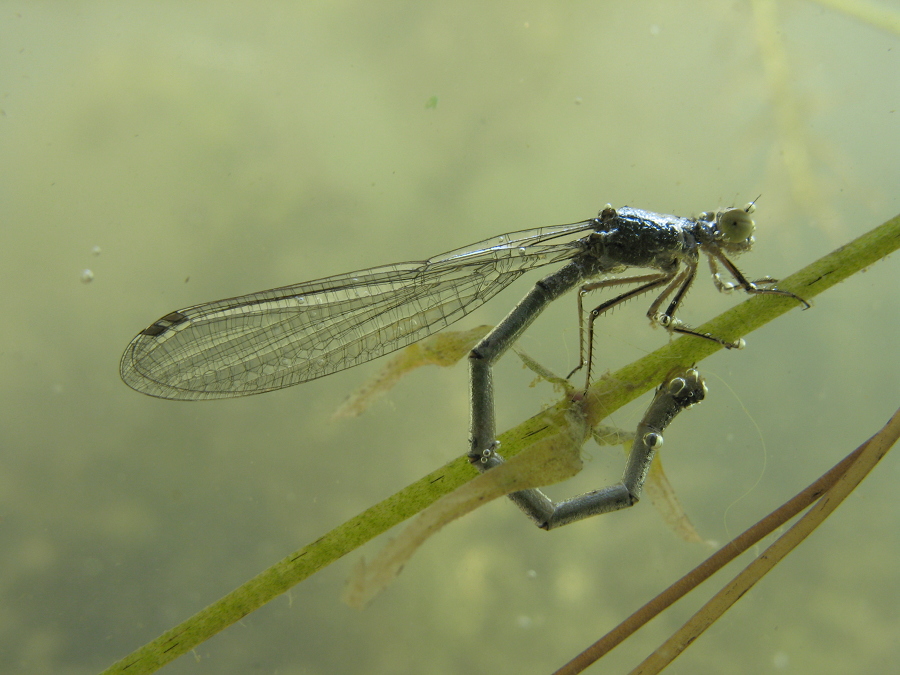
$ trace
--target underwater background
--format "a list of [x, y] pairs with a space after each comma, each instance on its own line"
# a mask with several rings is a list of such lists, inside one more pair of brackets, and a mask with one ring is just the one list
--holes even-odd
[[[466, 365], [413, 372], [360, 418], [332, 422], [332, 411], [383, 364], [379, 361], [264, 396], [196, 403], [163, 402], [131, 391], [118, 378], [118, 360], [132, 336], [168, 311], [198, 303], [398, 261], [419, 260], [505, 232], [587, 219], [608, 203], [688, 216], [757, 199], [755, 250], [735, 260], [749, 278], [784, 277], [900, 212], [900, 43], [896, 2], [874, 5], [895, 12], [892, 25], [815, 2], [748, 2], [161, 3], [133, 2], [0, 3], [0, 289], [0, 672], [95, 674], [308, 542], [467, 450], [468, 414]], [[338, 600], [353, 563], [383, 546], [382, 536], [165, 667], [169, 674], [545, 673], [557, 668], [706, 556], [711, 549], [679, 540], [646, 499], [636, 508], [545, 533], [536, 529], [506, 500], [498, 500], [447, 527], [424, 546], [390, 588], [362, 613]], [[667, 474], [701, 537], [722, 544], [800, 490], [883, 425], [900, 404], [896, 254], [750, 335], [744, 351], [719, 352], [700, 364], [711, 394], [671, 426], [662, 455]], [[887, 672], [900, 660], [900, 504], [900, 459], [890, 454], [832, 518], [674, 662], [672, 673]], [[667, 334], [646, 325], [647, 298], [629, 303], [598, 322], [597, 371], [615, 370], [666, 343]], [[537, 361], [564, 375], [578, 362], [575, 296], [556, 302], [519, 341]], [[499, 430], [509, 429], [558, 399], [510, 354], [495, 369]], [[730, 568], [607, 657], [603, 672], [627, 672], [738, 570]], [[547, 491], [559, 498], [619, 480], [622, 451], [587, 445], [583, 474]], [[704, 265], [678, 316], [697, 326], [745, 297], [716, 293]], [[497, 323], [542, 273], [533, 271], [455, 327]], [[610, 423], [632, 430], [648, 399], [615, 413]]]

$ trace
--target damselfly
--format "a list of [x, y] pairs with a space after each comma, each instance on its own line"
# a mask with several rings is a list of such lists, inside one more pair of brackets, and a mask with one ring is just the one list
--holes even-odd
[[[647, 314], [651, 321], [670, 331], [715, 341], [730, 349], [743, 345], [693, 330], [674, 316], [696, 275], [701, 251], [706, 254], [715, 285], [721, 291], [740, 289], [751, 294], [779, 294], [810, 305], [793, 293], [773, 288], [777, 280], [767, 277], [749, 282], [729, 258], [752, 248], [754, 227], [751, 204], [686, 218], [630, 208], [605, 207], [597, 217], [577, 223], [508, 233], [422, 261], [383, 266], [194, 306], [169, 313], [139, 333], [128, 346], [119, 365], [122, 378], [130, 387], [149, 395], [178, 401], [236, 397], [281, 389], [352, 367], [408, 345], [461, 319], [531, 269], [565, 262], [562, 268], [540, 280], [518, 305], [474, 347], [469, 357], [471, 408], [470, 460], [483, 470], [502, 460], [496, 455], [492, 375], [492, 366], [550, 302], [580, 285], [579, 318], [582, 328], [580, 364], [591, 378], [594, 320], [604, 312], [633, 297], [661, 288]], [[582, 293], [621, 284], [634, 287], [591, 310], [586, 332], [583, 327]], [[646, 274], [587, 282], [601, 276], [618, 274], [631, 267], [651, 270]], [[540, 522], [544, 506], [535, 506], [529, 514]], [[734, 281], [723, 281], [718, 270], [721, 264]]]
[[[633, 209], [607, 207], [595, 218], [572, 224], [527, 230], [501, 235], [426, 260], [383, 266], [185, 308], [167, 314], [139, 333], [126, 349], [121, 361], [121, 377], [129, 386], [145, 394], [173, 400], [194, 400], [236, 397], [281, 389], [358, 365], [408, 345], [461, 319], [532, 268], [570, 261], [565, 267], [539, 282], [526, 307], [516, 308], [514, 326], [507, 321], [486, 337], [484, 343], [496, 343], [500, 334], [517, 336], [549, 301], [592, 278], [636, 267], [653, 269], [652, 274], [604, 280], [585, 287], [585, 291], [612, 285], [639, 284], [634, 288], [600, 305], [591, 314], [588, 333], [596, 316], [629, 298], [665, 287], [650, 309], [650, 318], [672, 331], [697, 335], [673, 316], [696, 273], [699, 250], [707, 253], [718, 289], [740, 288], [749, 293], [778, 293], [805, 302], [792, 293], [771, 288], [773, 278], [749, 282], [726, 256], [750, 250], [754, 225], [744, 209], [730, 209], [690, 219]], [[716, 270], [718, 261], [736, 281], [724, 284]], [[592, 340], [587, 338], [586, 360], [590, 362]], [[675, 293], [664, 313], [658, 307]]]

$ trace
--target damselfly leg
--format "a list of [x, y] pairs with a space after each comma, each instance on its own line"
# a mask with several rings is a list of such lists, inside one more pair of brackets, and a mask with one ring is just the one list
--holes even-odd
[[[690, 245], [671, 248], [677, 255], [673, 256], [670, 268], [655, 274], [603, 280], [582, 285], [578, 294], [579, 340], [579, 363], [567, 377], [586, 367], [585, 390], [589, 388], [592, 380], [594, 348], [594, 323], [599, 316], [628, 300], [664, 286], [663, 290], [651, 304], [646, 314], [652, 324], [661, 326], [671, 333], [689, 335], [715, 342], [727, 349], [740, 349], [745, 345], [742, 339], [730, 341], [708, 333], [699, 332], [674, 316], [695, 279], [700, 250], [706, 254], [714, 284], [720, 292], [729, 292], [738, 288], [749, 294], [779, 295], [792, 298], [808, 308], [810, 304], [790, 291], [771, 288], [778, 281], [770, 277], [749, 281], [725, 254], [726, 249], [738, 253], [752, 243], [753, 221], [748, 217], [753, 208], [752, 202], [742, 209], [729, 209], [715, 214], [703, 213], [697, 222], [708, 224], [714, 230], [699, 228], [695, 231]], [[634, 288], [600, 304], [588, 313], [587, 326], [585, 330], [583, 299], [588, 292], [628, 284], [640, 284]], [[665, 224], [655, 223], [648, 228], [649, 236], [635, 239], [633, 256], [641, 257], [641, 248], [653, 248], [652, 233], [656, 233], [661, 241], [665, 241], [669, 233]], [[735, 281], [724, 282], [719, 272], [717, 261], [722, 264]], [[673, 295], [664, 312], [658, 310]], [[732, 237], [743, 237], [736, 242], [732, 241]]]
[[[593, 516], [630, 507], [639, 501], [644, 483], [656, 452], [662, 446], [664, 430], [680, 412], [703, 400], [707, 392], [706, 383], [694, 367], [668, 377], [657, 390], [638, 426], [622, 479], [619, 483], [556, 503], [539, 489], [529, 489], [510, 494], [510, 499], [542, 529], [549, 530]], [[494, 451], [483, 466], [482, 470], [487, 470], [502, 463], [502, 457]]]

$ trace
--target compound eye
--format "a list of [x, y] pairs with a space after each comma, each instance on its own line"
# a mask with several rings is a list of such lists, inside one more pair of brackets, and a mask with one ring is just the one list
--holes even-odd
[[718, 228], [726, 241], [733, 243], [739, 243], [748, 239], [753, 233], [755, 225], [747, 210], [739, 208], [733, 208], [720, 212], [718, 215], [717, 222]]

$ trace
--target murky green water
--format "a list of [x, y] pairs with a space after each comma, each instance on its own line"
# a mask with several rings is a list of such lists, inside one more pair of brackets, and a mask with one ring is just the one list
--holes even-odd
[[[282, 392], [240, 400], [184, 404], [148, 399], [127, 389], [117, 378], [118, 356], [136, 332], [173, 308], [389, 262], [420, 259], [506, 231], [585, 219], [608, 202], [685, 215], [760, 198], [756, 250], [737, 261], [750, 278], [787, 275], [900, 211], [900, 42], [896, 36], [810, 3], [779, 5], [772, 34], [748, 3], [578, 3], [333, 4], [7, 3], [0, 5], [0, 125], [3, 319], [0, 323], [0, 670], [10, 673], [95, 673], [322, 533], [467, 449], [466, 369], [416, 373], [362, 418], [334, 424], [327, 419], [346, 394], [379, 368], [378, 362]], [[362, 614], [337, 601], [354, 554], [170, 665], [167, 673], [544, 673], [556, 668], [707, 554], [673, 536], [649, 504], [547, 534], [536, 530], [508, 503], [494, 503], [446, 529], [416, 556], [393, 587]], [[794, 494], [881, 426], [899, 405], [895, 255], [747, 338], [746, 351], [717, 354], [702, 364], [711, 396], [672, 425], [663, 451], [667, 472], [702, 536], [722, 542]], [[672, 673], [885, 672], [899, 659], [897, 461], [890, 455], [832, 520], [679, 659]], [[647, 329], [640, 300], [602, 321], [600, 367], [617, 368], [666, 342], [665, 333]], [[545, 365], [565, 373], [578, 358], [573, 297], [552, 308], [525, 336], [522, 345]], [[555, 399], [510, 358], [497, 369], [499, 429], [507, 429]], [[673, 630], [700, 598], [657, 621], [610, 657], [606, 672], [625, 672]], [[612, 482], [621, 470], [621, 455], [593, 447], [586, 472], [555, 496]], [[681, 318], [698, 324], [742, 298], [719, 296], [704, 275], [688, 297]], [[530, 284], [524, 279], [458, 326], [497, 322]], [[640, 414], [638, 408], [619, 412], [613, 422], [630, 428]]]

